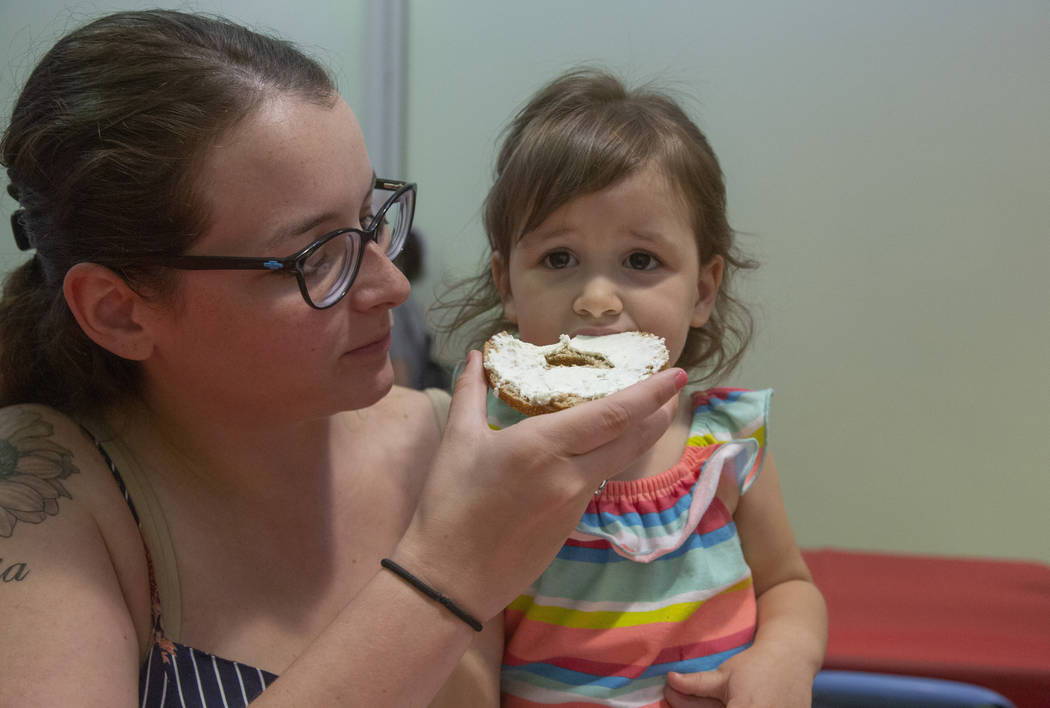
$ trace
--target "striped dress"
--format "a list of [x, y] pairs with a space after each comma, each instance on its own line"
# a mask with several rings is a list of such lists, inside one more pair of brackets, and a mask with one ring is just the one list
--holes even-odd
[[[693, 394], [694, 413], [688, 443], [678, 464], [658, 476], [632, 481], [610, 480], [603, 492], [592, 500], [578, 526], [545, 573], [505, 611], [506, 640], [501, 679], [504, 707], [603, 705], [630, 708], [660, 705], [667, 672], [709, 671], [750, 645], [755, 632], [756, 606], [750, 570], [745, 561], [732, 516], [716, 494], [720, 479], [727, 477], [743, 494], [759, 472], [765, 443], [765, 426], [771, 391], [715, 389]], [[490, 425], [501, 428], [513, 421], [515, 414], [497, 401], [489, 401]]]

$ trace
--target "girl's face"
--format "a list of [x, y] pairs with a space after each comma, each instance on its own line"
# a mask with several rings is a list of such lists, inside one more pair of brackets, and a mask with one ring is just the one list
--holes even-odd
[[[310, 417], [369, 405], [387, 393], [393, 381], [388, 355], [392, 308], [407, 299], [409, 284], [375, 243], [368, 243], [357, 278], [345, 298], [327, 310], [314, 310], [302, 299], [295, 276], [265, 271], [182, 271], [174, 304], [157, 312], [153, 356], [145, 362], [148, 378], [206, 406], [235, 407], [240, 417]], [[282, 96], [271, 100], [212, 147], [204, 163], [198, 187], [207, 200], [210, 218], [207, 231], [191, 249], [191, 254], [251, 257], [288, 256], [329, 232], [344, 227], [357, 227], [372, 210], [373, 173], [358, 122], [344, 100], [328, 107]]]
[[686, 205], [658, 167], [650, 165], [603, 190], [575, 197], [550, 215], [537, 229], [527, 233], [511, 248], [507, 262], [497, 253], [492, 259], [493, 276], [502, 298], [506, 318], [517, 325], [522, 339], [535, 344], [552, 344], [564, 333], [596, 335], [635, 330], [651, 332], [665, 338], [672, 363], [681, 355], [690, 328], [704, 325], [711, 314], [723, 270], [720, 256], [701, 266], [695, 235]]

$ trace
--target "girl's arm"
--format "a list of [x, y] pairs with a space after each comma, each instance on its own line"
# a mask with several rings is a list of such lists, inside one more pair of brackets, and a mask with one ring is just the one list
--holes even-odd
[[[822, 665], [827, 639], [827, 616], [823, 598], [814, 583], [794, 538], [783, 501], [776, 467], [772, 457], [767, 457], [761, 473], [747, 493], [741, 497], [734, 518], [747, 561], [752, 571], [758, 607], [757, 630], [753, 646], [727, 661], [716, 671], [685, 675], [670, 674], [667, 697], [672, 708], [724, 705], [773, 706], [788, 708], [810, 707], [813, 680]], [[717, 700], [709, 703], [700, 697]]]

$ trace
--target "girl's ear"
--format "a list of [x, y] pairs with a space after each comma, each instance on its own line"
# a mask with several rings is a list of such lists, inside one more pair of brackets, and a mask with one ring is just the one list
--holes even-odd
[[144, 326], [144, 316], [149, 305], [121, 277], [108, 268], [94, 263], [78, 263], [69, 269], [64, 279], [63, 290], [68, 306], [84, 333], [98, 345], [125, 359], [141, 361], [149, 357], [154, 346], [148, 328]]
[[509, 281], [509, 267], [501, 254], [494, 252], [491, 257], [491, 270], [493, 281], [500, 296], [504, 312], [504, 318], [512, 323], [517, 324], [517, 316]]
[[716, 255], [700, 268], [700, 275], [698, 283], [697, 301], [695, 305], [690, 327], [698, 328], [705, 325], [713, 312], [724, 270], [724, 261], [721, 255]]

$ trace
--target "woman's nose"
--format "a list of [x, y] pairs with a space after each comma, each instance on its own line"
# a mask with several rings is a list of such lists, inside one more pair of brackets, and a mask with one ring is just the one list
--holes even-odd
[[605, 277], [592, 277], [585, 281], [573, 304], [574, 312], [580, 315], [595, 318], [600, 318], [619, 314], [622, 309], [622, 303], [618, 294], [615, 284]]
[[374, 242], [370, 241], [366, 243], [357, 275], [347, 295], [352, 302], [355, 309], [364, 311], [380, 306], [392, 308], [404, 302], [409, 295], [410, 285], [408, 280], [386, 255], [384, 251]]

